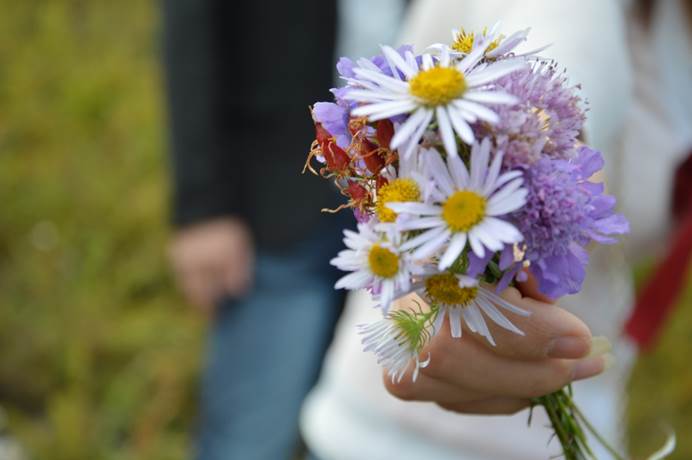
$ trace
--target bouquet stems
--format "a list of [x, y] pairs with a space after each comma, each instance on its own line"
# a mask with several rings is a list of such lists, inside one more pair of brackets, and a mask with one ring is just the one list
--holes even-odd
[[597, 460], [593, 452], [589, 447], [586, 432], [591, 433], [598, 441], [612, 456], [616, 460], [626, 460], [623, 456], [618, 453], [614, 447], [610, 445], [588, 420], [573, 401], [571, 385], [558, 391], [532, 400], [533, 405], [539, 405], [544, 406], [556, 435], [561, 444], [565, 460], [587, 460], [592, 459]]

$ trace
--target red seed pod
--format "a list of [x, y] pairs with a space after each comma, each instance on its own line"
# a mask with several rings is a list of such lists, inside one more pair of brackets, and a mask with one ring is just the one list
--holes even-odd
[[315, 123], [316, 137], [316, 139], [320, 145], [324, 148], [325, 143], [330, 140], [332, 136], [331, 135], [320, 123]]
[[334, 172], [343, 172], [349, 168], [350, 164], [350, 159], [347, 153], [331, 140], [327, 142], [323, 148], [323, 152], [329, 169]]
[[359, 202], [365, 201], [369, 198], [369, 194], [366, 188], [359, 184], [353, 181], [349, 181], [347, 189], [348, 194], [354, 201]]
[[364, 161], [368, 169], [371, 173], [376, 174], [384, 167], [384, 161], [377, 151], [378, 147], [367, 139], [363, 138], [360, 145], [360, 154]]
[[380, 146], [386, 148], [390, 148], [391, 139], [394, 135], [394, 128], [393, 123], [389, 120], [384, 119], [377, 122], [376, 129], [376, 136]]

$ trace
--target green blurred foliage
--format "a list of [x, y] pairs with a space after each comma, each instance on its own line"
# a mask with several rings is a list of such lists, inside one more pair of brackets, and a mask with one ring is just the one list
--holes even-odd
[[[158, 15], [157, 2], [137, 0], [0, 0], [0, 269], [0, 405], [8, 412], [10, 427], [33, 458], [47, 460], [170, 460], [188, 458], [195, 410], [195, 386], [199, 367], [203, 323], [175, 295], [165, 260], [167, 186], [160, 73], [157, 40]], [[692, 343], [692, 292], [690, 288], [656, 352], [640, 360], [632, 375], [628, 426], [632, 451], [641, 457], [663, 442], [662, 422], [675, 427], [680, 443], [674, 459], [692, 459], [692, 369], [688, 358]]]
[[60, 1], [0, 0], [0, 403], [8, 413], [11, 430], [29, 450], [32, 458], [61, 460], [90, 459], [188, 459], [203, 323], [176, 297], [165, 260], [167, 184], [157, 37], [158, 11], [156, 2], [135, 0], [64, 0]]
[[[634, 368], [629, 384], [628, 431], [631, 450], [634, 458], [646, 458], [646, 454], [654, 451], [664, 444], [667, 429], [673, 428], [677, 436], [678, 444], [675, 453], [668, 458], [672, 460], [692, 460], [692, 370], [690, 354], [692, 350], [692, 270], [688, 270], [687, 286], [673, 315], [666, 323], [664, 333], [656, 347], [649, 353], [641, 356]], [[646, 268], [641, 268], [636, 274], [636, 279], [641, 283], [650, 270]]]

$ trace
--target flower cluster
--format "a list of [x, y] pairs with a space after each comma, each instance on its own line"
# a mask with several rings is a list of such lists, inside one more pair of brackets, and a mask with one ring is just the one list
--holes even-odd
[[[415, 54], [412, 47], [382, 47], [382, 54], [370, 59], [341, 59], [336, 68], [346, 85], [332, 90], [335, 102], [318, 102], [311, 109], [317, 132], [305, 168], [334, 181], [348, 201], [337, 208], [352, 208], [358, 222], [357, 231], [345, 230], [345, 248], [330, 263], [348, 273], [336, 283], [337, 288], [369, 290], [383, 311], [383, 320], [360, 328], [365, 348], [374, 352], [393, 380], [400, 380], [411, 367], [414, 379], [431, 358], [419, 356], [434, 335], [442, 332], [447, 321], [451, 337], [461, 337], [464, 328], [494, 344], [491, 328], [498, 327], [523, 335], [510, 318], [529, 315], [497, 294], [510, 284], [533, 274], [544, 294], [555, 297], [580, 290], [588, 257], [585, 247], [591, 242], [613, 243], [613, 235], [627, 232], [627, 221], [614, 212], [614, 201], [591, 177], [604, 165], [600, 154], [579, 142], [585, 116], [577, 86], [571, 86], [555, 63], [542, 58], [535, 52], [519, 53], [514, 50], [527, 39], [528, 29], [503, 37], [494, 28], [477, 33], [454, 30], [452, 43], [431, 45], [423, 54]], [[425, 302], [416, 309], [390, 309], [393, 301], [412, 292]]]

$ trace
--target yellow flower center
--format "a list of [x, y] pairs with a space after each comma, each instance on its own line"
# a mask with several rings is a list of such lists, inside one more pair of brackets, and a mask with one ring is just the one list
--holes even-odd
[[463, 287], [459, 286], [459, 281], [456, 276], [449, 273], [443, 273], [434, 275], [426, 279], [425, 284], [426, 293], [432, 301], [442, 304], [449, 305], [467, 306], [470, 303], [477, 297], [478, 288], [474, 286], [470, 287]]
[[[462, 28], [457, 34], [454, 41], [451, 46], [456, 51], [466, 54], [470, 53], [473, 49], [475, 37], [475, 33], [472, 32], [468, 33]], [[488, 53], [498, 47], [503, 37], [500, 36], [489, 44], [484, 53]], [[487, 34], [487, 28], [483, 28], [483, 34], [484, 38]]]
[[463, 73], [453, 67], [434, 67], [430, 69], [422, 71], [409, 81], [410, 93], [424, 102], [427, 106], [437, 106], [444, 105], [448, 103], [462, 95], [466, 89], [466, 81]]
[[486, 206], [486, 199], [482, 196], [474, 192], [466, 190], [462, 190], [456, 192], [449, 197], [443, 205], [442, 216], [452, 231], [457, 232], [465, 232], [481, 222], [485, 216]]
[[371, 271], [376, 275], [383, 278], [390, 278], [396, 275], [399, 269], [399, 258], [397, 254], [386, 248], [380, 246], [376, 244], [370, 250], [368, 256], [368, 260]]
[[415, 202], [420, 201], [421, 197], [420, 191], [418, 185], [413, 179], [407, 178], [400, 178], [394, 180], [383, 186], [379, 189], [376, 207], [376, 213], [380, 222], [393, 222], [397, 219], [397, 214], [386, 206], [387, 203], [396, 202]]

